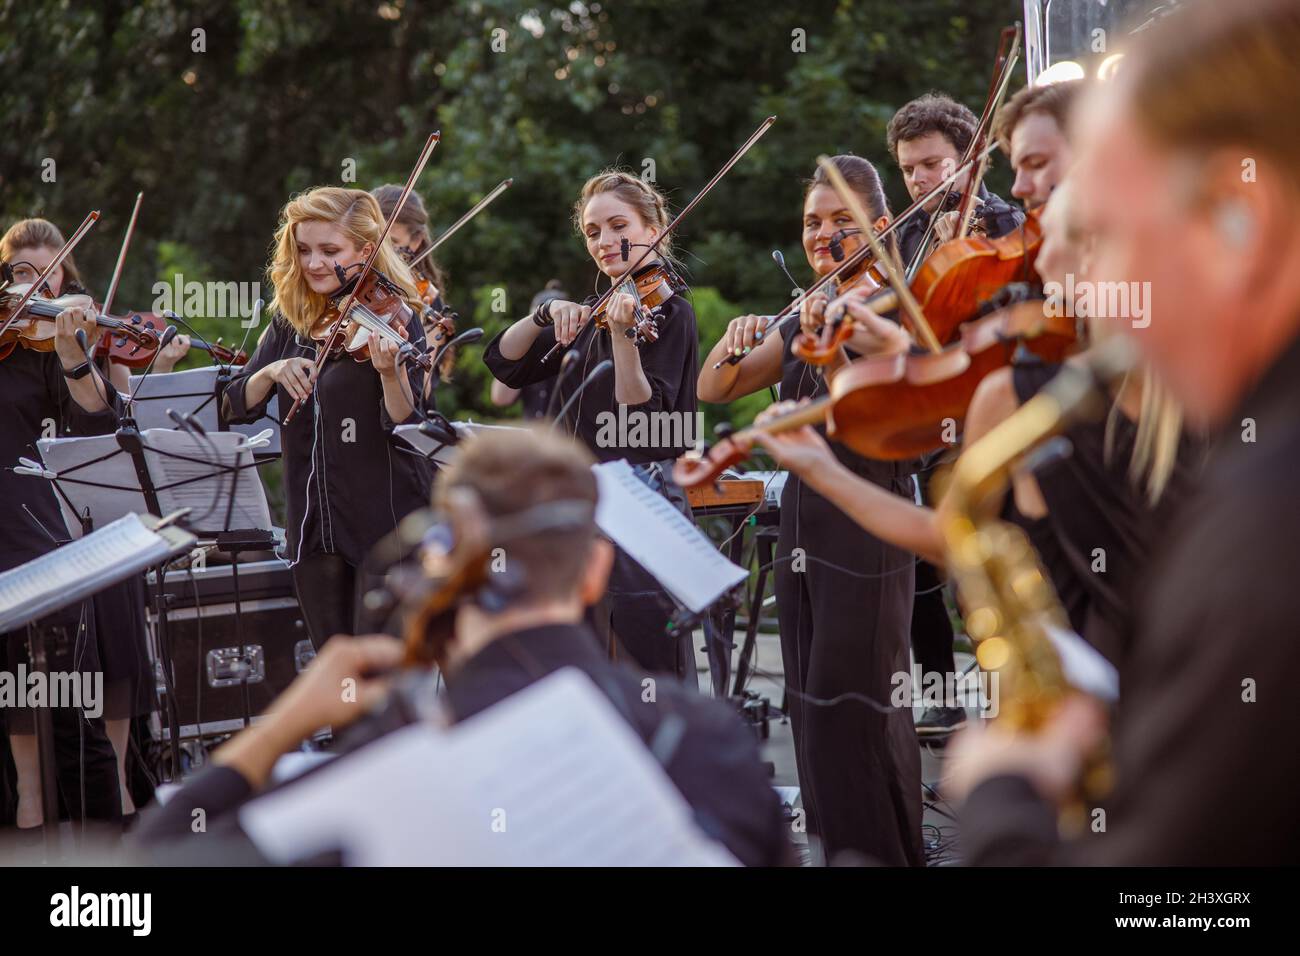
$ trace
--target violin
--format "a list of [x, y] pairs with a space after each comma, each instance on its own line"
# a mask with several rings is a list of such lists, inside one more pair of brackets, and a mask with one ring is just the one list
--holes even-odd
[[[1020, 228], [994, 240], [983, 235], [973, 235], [944, 242], [924, 262], [909, 286], [939, 344], [947, 344], [957, 338], [962, 324], [977, 314], [982, 304], [994, 300], [999, 291], [1011, 284], [1034, 280], [1034, 265], [1043, 238], [1037, 210], [1030, 210]], [[874, 312], [883, 313], [899, 308], [898, 297], [892, 289], [885, 289], [865, 302]], [[846, 326], [841, 313], [827, 318], [827, 325]], [[851, 329], [842, 337], [846, 342]]]
[[[605, 328], [608, 321], [602, 322], [603, 308], [616, 292], [635, 292], [639, 310], [636, 314], [637, 325], [628, 333], [638, 343], [655, 340], [658, 334], [651, 315], [644, 310], [655, 308], [674, 294], [663, 290], [651, 292], [652, 288], [660, 285], [685, 287], [664, 265], [655, 260], [657, 250], [698, 204], [754, 145], [767, 131], [776, 120], [776, 116], [768, 116], [685, 207], [668, 223], [654, 241], [646, 245], [645, 249], [619, 281], [615, 283], [594, 302], [592, 314], [596, 319], [598, 327]], [[542, 358], [543, 362], [549, 361], [565, 347], [558, 341]], [[643, 288], [647, 289], [647, 297], [659, 300], [653, 305], [647, 305], [641, 298]], [[629, 274], [633, 282], [627, 282]], [[650, 271], [642, 270], [645, 265]]]
[[426, 534], [416, 552], [415, 587], [408, 584], [403, 635], [406, 646], [406, 665], [411, 667], [443, 666], [452, 636], [455, 611], [463, 599], [479, 590], [488, 579], [492, 545], [491, 524], [475, 494], [463, 488], [453, 488], [445, 496], [443, 533]]
[[[14, 311], [30, 290], [31, 284], [9, 285], [0, 296], [0, 323], [6, 326], [0, 338], [0, 359], [7, 357], [20, 344], [29, 349], [46, 352], [54, 351], [55, 345], [55, 330], [54, 319], [65, 309], [79, 307], [91, 312], [95, 307], [90, 296], [82, 294], [70, 294], [55, 298], [39, 295], [31, 296], [18, 314]], [[97, 326], [142, 348], [156, 350], [160, 340], [159, 334], [152, 329], [140, 327], [118, 317], [95, 314]]]
[[829, 393], [787, 414], [729, 435], [699, 458], [681, 457], [674, 466], [673, 479], [685, 489], [717, 480], [724, 470], [747, 459], [755, 433], [777, 433], [807, 424], [826, 424], [827, 436], [863, 456], [879, 460], [907, 460], [944, 446], [945, 432], [954, 424], [960, 426], [978, 383], [990, 372], [1011, 362], [1022, 348], [1048, 362], [1062, 362], [1077, 340], [1076, 320], [1045, 308], [1042, 298], [1025, 298], [1018, 288], [1004, 297], [1012, 301], [961, 327], [959, 340], [938, 352], [916, 349], [908, 353], [858, 358], [837, 370], [827, 381]]
[[[98, 352], [107, 352], [111, 362], [133, 369], [146, 367], [152, 362], [157, 351], [157, 346], [147, 347], [132, 339], [123, 331], [106, 331], [98, 346]], [[191, 347], [207, 352], [221, 365], [244, 365], [247, 361], [247, 354], [241, 350], [233, 350], [222, 345], [220, 339], [215, 343], [209, 343], [195, 335], [191, 340]], [[122, 322], [136, 328], [151, 329], [159, 341], [167, 326], [165, 319], [154, 313], [133, 313], [123, 318]]]
[[[635, 325], [627, 330], [627, 336], [634, 339], [638, 345], [656, 341], [658, 337], [657, 319], [661, 313], [661, 306], [675, 295], [685, 291], [686, 285], [675, 272], [661, 262], [655, 261], [636, 269], [630, 276], [624, 275], [615, 286], [615, 291], [632, 295], [635, 301], [634, 310]], [[613, 298], [608, 296], [593, 309], [591, 318], [598, 328], [608, 328], [608, 307]]]
[[[961, 325], [1005, 286], [1034, 277], [1033, 267], [1043, 238], [1037, 211], [1030, 211], [1020, 229], [994, 240], [978, 233], [943, 243], [924, 262], [909, 286], [941, 344], [946, 344], [956, 337]], [[800, 332], [792, 346], [793, 353], [810, 364], [821, 366], [828, 364], [853, 335], [853, 325], [842, 309], [828, 316], [816, 335]], [[877, 262], [849, 283], [830, 283], [832, 300], [856, 288], [881, 289], [887, 285]], [[865, 303], [876, 312], [889, 312], [899, 307], [896, 295], [886, 288]]]
[[[420, 317], [430, 344], [435, 351], [456, 334], [455, 322], [458, 317], [454, 311], [444, 305], [439, 308], [440, 292], [431, 280], [417, 274], [416, 280], [417, 290], [423, 306]], [[444, 382], [450, 382], [456, 359], [454, 348], [447, 351], [439, 362], [439, 375]]]
[[[408, 341], [405, 326], [414, 313], [404, 300], [402, 289], [374, 268], [376, 259], [392, 228], [393, 220], [388, 220], [369, 256], [356, 277], [349, 280], [342, 266], [334, 266], [341, 285], [314, 326], [312, 336], [320, 346], [314, 365], [312, 380], [316, 378], [326, 360], [346, 352], [362, 363], [369, 360], [369, 343], [376, 335], [398, 346], [398, 361], [413, 360], [428, 372], [433, 363], [427, 354], [418, 353]], [[403, 208], [419, 176], [440, 140], [440, 132], [436, 131], [429, 136], [394, 208], [399, 210]], [[282, 421], [282, 425], [289, 425], [304, 404], [305, 396], [296, 399]]]
[[[414, 311], [407, 303], [403, 289], [375, 268], [366, 274], [344, 281], [340, 289], [330, 296], [329, 304], [317, 321], [311, 336], [321, 346], [322, 354], [335, 359], [347, 353], [360, 363], [370, 361], [370, 343], [377, 339], [384, 339], [399, 348], [399, 361], [412, 361], [427, 372], [432, 369], [432, 360], [428, 354], [419, 352], [409, 343], [406, 325], [414, 316]], [[339, 314], [345, 299], [352, 302], [345, 317]]]
[[[826, 320], [815, 334], [800, 330], [792, 344], [792, 353], [810, 365], [824, 366], [830, 363], [852, 336], [854, 330], [852, 321], [845, 321], [842, 311], [834, 320]], [[864, 267], [844, 280], [832, 279], [823, 288], [831, 302], [850, 291], [864, 290], [869, 293], [874, 293], [884, 287], [887, 281], [878, 262], [869, 258], [864, 261]], [[859, 230], [845, 231], [849, 234], [857, 234]]]

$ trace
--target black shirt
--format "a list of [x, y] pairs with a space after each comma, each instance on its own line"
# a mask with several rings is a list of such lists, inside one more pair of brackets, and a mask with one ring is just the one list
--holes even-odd
[[[1034, 473], [1049, 513], [1041, 519], [1028, 519], [1015, 508], [1014, 496], [1008, 494], [1003, 516], [1025, 528], [1070, 618], [1072, 627], [1112, 663], [1119, 663], [1132, 625], [1133, 585], [1147, 567], [1151, 542], [1156, 536], [1158, 516], [1177, 506], [1202, 462], [1203, 444], [1187, 435], [1182, 438], [1173, 472], [1157, 506], [1149, 503], [1144, 482], [1135, 482], [1129, 473], [1138, 427], [1128, 416], [1116, 413], [1102, 420], [1078, 424], [1067, 431], [1070, 453], [1044, 462]], [[1056, 376], [1061, 364], [1032, 361], [1013, 366], [1013, 383], [1017, 399], [1023, 404]]]
[[18, 345], [0, 364], [0, 397], [4, 410], [0, 426], [0, 571], [5, 571], [50, 552], [69, 539], [66, 525], [49, 480], [13, 474], [19, 456], [41, 461], [36, 442], [43, 437], [105, 434], [113, 431], [117, 422], [117, 393], [108, 382], [101, 380], [112, 410], [86, 413], [71, 397], [62, 374], [60, 360], [55, 352], [41, 352]]
[[[997, 238], [1008, 234], [1020, 226], [1025, 220], [1024, 212], [992, 193], [981, 183], [978, 194], [983, 203], [976, 210], [975, 215], [983, 225], [985, 233], [989, 238]], [[903, 265], [910, 263], [929, 225], [930, 216], [921, 211], [914, 214], [899, 227], [896, 236]], [[960, 194], [954, 191], [949, 197], [945, 211], [955, 211], [960, 204]]]
[[[371, 364], [346, 356], [326, 361], [312, 394], [290, 423], [281, 429], [289, 551], [292, 562], [309, 554], [322, 552], [341, 555], [354, 566], [360, 566], [370, 548], [409, 513], [429, 503], [431, 476], [428, 463], [391, 435], [395, 424], [387, 412], [380, 377]], [[273, 362], [294, 356], [315, 360], [316, 344], [299, 336], [284, 319], [276, 319], [262, 339], [252, 357], [223, 393], [224, 414], [231, 423], [252, 423], [264, 415], [271, 393], [257, 406], [249, 407], [244, 392], [252, 375]], [[412, 315], [406, 326], [410, 342], [421, 351], [425, 349], [425, 335], [418, 319]], [[405, 368], [416, 400], [422, 393], [424, 374], [410, 363]], [[287, 412], [293, 400], [278, 384], [279, 408]], [[418, 422], [415, 412], [403, 424]]]
[[[636, 432], [637, 418], [624, 418], [615, 397], [615, 374], [613, 369], [583, 391], [566, 416], [566, 424], [600, 461], [623, 459], [636, 464], [676, 458], [690, 450], [699, 438], [697, 415], [698, 340], [694, 310], [682, 295], [674, 295], [664, 303], [658, 321], [659, 338], [640, 347], [641, 368], [652, 390], [649, 400], [626, 408], [627, 415], [643, 416], [640, 433]], [[558, 350], [548, 362], [541, 361], [556, 343], [553, 326], [542, 329], [527, 353], [518, 360], [507, 359], [500, 351], [501, 332], [485, 349], [484, 361], [498, 380], [516, 389], [555, 378], [565, 350]], [[587, 324], [573, 344], [582, 356], [560, 386], [557, 410], [565, 404], [589, 372], [605, 359], [612, 359], [611, 332]]]
[[[644, 701], [643, 673], [607, 659], [590, 630], [578, 625], [556, 624], [525, 629], [496, 639], [446, 677], [446, 702], [454, 722], [465, 720], [564, 667], [575, 667], [588, 675], [660, 761], [666, 773], [694, 811], [696, 823], [746, 865], [780, 865], [792, 862], [792, 852], [777, 798], [760, 759], [756, 739], [729, 707], [665, 678], [657, 681], [654, 702]], [[210, 845], [189, 839], [193, 808], [205, 808], [210, 834], [224, 833], [242, 842], [232, 811], [252, 796], [246, 780], [230, 767], [217, 767], [197, 775], [165, 805], [146, 817], [136, 835], [139, 844], [151, 849], [162, 848], [180, 862], [202, 862], [186, 855], [187, 848], [195, 854], [215, 851]], [[354, 726], [341, 740], [341, 757], [412, 721], [411, 709], [395, 698], [386, 709]], [[224, 858], [249, 861], [220, 847]]]
[[[1300, 468], [1300, 341], [1298, 337], [1225, 423], [1200, 483], [1160, 528], [1163, 534], [1141, 587], [1135, 636], [1121, 670], [1121, 696], [1112, 735], [1116, 787], [1108, 802], [1107, 830], [1063, 845], [1058, 840], [1053, 813], [1021, 776], [1003, 776], [983, 782], [968, 798], [962, 818], [962, 839], [969, 862], [991, 864], [1081, 863], [1115, 865], [1285, 865], [1300, 859], [1300, 825], [1290, 799], [1300, 778], [1300, 749], [1289, 743], [1300, 730], [1291, 683], [1300, 666], [1300, 643], [1294, 634], [1300, 615], [1300, 590], [1289, 579], [1300, 540], [1300, 510], [1295, 503], [1295, 476]], [[1243, 441], [1244, 420], [1255, 423], [1255, 441]]]
[[[805, 362], [793, 353], [793, 343], [801, 328], [797, 322], [789, 322], [782, 328], [783, 346], [782, 373], [779, 394], [781, 400], [817, 399], [829, 394], [826, 376], [821, 368]], [[870, 459], [856, 453], [843, 444], [832, 440], [830, 444], [837, 458], [855, 474], [889, 489], [900, 476], [910, 475], [917, 471], [919, 463], [915, 460], [895, 462]], [[800, 481], [792, 474], [786, 481], [787, 490]], [[802, 489], [804, 494], [816, 494], [809, 486], [803, 485]], [[821, 434], [826, 435], [825, 426], [818, 424], [817, 429]], [[857, 355], [846, 349], [851, 359]]]

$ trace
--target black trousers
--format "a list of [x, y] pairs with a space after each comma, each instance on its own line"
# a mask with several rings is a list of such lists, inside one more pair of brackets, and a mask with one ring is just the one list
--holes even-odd
[[[693, 684], [697, 681], [690, 629], [684, 628], [677, 635], [670, 635], [667, 628], [676, 607], [660, 583], [621, 548], [616, 548], [615, 559], [605, 595], [591, 612], [589, 619], [598, 636], [612, 644], [616, 657], [628, 661], [649, 673], [668, 674]], [[633, 469], [647, 485], [662, 495], [690, 520], [692, 513], [684, 492], [672, 481], [668, 468], [659, 462], [634, 465]]]
[[[941, 577], [937, 568], [929, 562], [918, 560], [916, 570], [916, 591], [911, 620], [911, 640], [913, 653], [923, 674], [934, 673], [948, 674], [955, 673], [955, 661], [953, 651], [954, 632], [944, 597]], [[922, 503], [933, 505], [929, 484], [939, 457], [927, 459], [927, 468], [917, 476]]]
[[911, 639], [913, 652], [923, 674], [936, 673], [955, 673], [955, 662], [953, 648], [954, 635], [948, 610], [944, 600], [941, 578], [937, 569], [929, 562], [917, 560], [915, 577], [915, 596], [911, 619]]
[[[820, 835], [828, 861], [847, 851], [887, 865], [921, 865], [921, 766], [910, 707], [891, 706], [895, 675], [909, 670], [907, 639], [914, 591], [914, 558], [857, 528], [841, 511], [791, 477], [783, 493], [775, 581], [789, 712], [808, 831]], [[895, 479], [891, 490], [906, 495], [911, 478]]]
[[361, 625], [364, 594], [382, 582], [381, 577], [364, 573], [339, 554], [313, 553], [304, 557], [290, 569], [296, 595], [313, 645], [318, 651], [329, 638], [337, 634], [355, 635]]

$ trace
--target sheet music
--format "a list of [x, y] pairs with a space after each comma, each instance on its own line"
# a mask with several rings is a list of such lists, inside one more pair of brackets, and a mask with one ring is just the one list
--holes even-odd
[[80, 598], [80, 591], [89, 594], [163, 560], [175, 550], [174, 546], [144, 525], [138, 515], [129, 514], [103, 527], [90, 535], [0, 575], [0, 634]]
[[433, 865], [603, 866], [736, 865], [733, 856], [697, 829], [688, 804], [636, 735], [585, 674], [566, 667], [448, 731], [424, 723], [397, 731], [303, 780], [249, 803], [239, 813], [241, 826], [263, 853], [280, 864], [341, 847], [348, 865], [371, 866]]
[[1048, 625], [1046, 631], [1060, 657], [1064, 676], [1071, 685], [1104, 701], [1113, 702], [1119, 699], [1120, 688], [1118, 670], [1105, 657], [1073, 631]]
[[728, 560], [699, 529], [664, 498], [639, 479], [625, 460], [619, 460], [594, 466], [599, 496], [595, 518], [601, 530], [633, 558], [687, 608], [701, 613], [722, 594], [747, 576], [747, 571]]
[[[457, 445], [439, 446], [439, 442], [421, 432], [418, 424], [395, 426], [394, 433], [414, 449], [427, 457], [432, 456], [432, 461], [445, 466], [455, 457]], [[518, 426], [491, 425], [467, 421], [454, 421], [450, 423], [462, 441], [473, 437], [476, 432], [507, 429], [514, 429]]]
[[[147, 376], [131, 376], [129, 388], [136, 400], [133, 407], [133, 416], [141, 430], [157, 428], [172, 429], [175, 423], [165, 414], [168, 407], [179, 413], [192, 413], [208, 433], [219, 431], [218, 404], [215, 397], [217, 365], [175, 372], [152, 373]], [[261, 455], [277, 455], [281, 454], [278, 398], [274, 390], [265, 415], [251, 425], [231, 425], [230, 430], [250, 437], [267, 428], [273, 431], [269, 445], [257, 451]], [[237, 373], [241, 367], [233, 366], [232, 371]]]
[[[236, 432], [210, 432], [205, 439], [175, 429], [147, 429], [141, 433], [146, 465], [157, 492], [159, 510], [165, 515], [189, 506], [192, 510], [183, 523], [201, 532], [272, 527], [269, 508], [257, 469], [244, 466], [236, 475], [217, 472], [216, 464], [251, 466], [253, 462], [252, 451], [242, 447], [245, 437]], [[86, 508], [98, 526], [128, 514], [149, 512], [131, 456], [121, 450], [114, 434], [100, 436], [38, 440], [37, 446], [47, 469], [60, 476], [60, 487], [73, 506], [57, 494], [70, 536], [81, 537], [80, 515]], [[232, 485], [237, 493], [228, 526], [225, 522]], [[168, 489], [167, 485], [203, 476], [211, 476]], [[184, 455], [198, 460], [189, 462], [170, 455]], [[97, 463], [83, 468], [76, 467], [92, 461]], [[91, 480], [95, 486], [76, 483]]]
[[[160, 489], [178, 482], [187, 482], [158, 492], [158, 504], [165, 515], [187, 507], [193, 509], [184, 522], [194, 529], [210, 532], [234, 529], [271, 529], [269, 508], [261, 482], [253, 463], [252, 450], [241, 449], [245, 438], [236, 432], [209, 432], [205, 439], [179, 430], [151, 429], [142, 433], [150, 476]], [[214, 450], [221, 464], [246, 466], [240, 471], [211, 476], [214, 470]], [[226, 515], [232, 488], [236, 494], [228, 525]], [[182, 455], [198, 460], [188, 460], [175, 455]]]
[[[81, 516], [88, 508], [95, 523], [101, 526], [129, 514], [147, 513], [148, 509], [143, 496], [139, 491], [139, 481], [131, 458], [120, 450], [115, 435], [37, 440], [37, 447], [47, 470], [76, 479], [93, 481], [105, 487], [93, 487], [65, 482], [59, 486], [71, 501], [71, 505], [56, 491], [68, 534], [74, 538], [82, 537]], [[77, 467], [92, 461], [97, 463], [83, 468]], [[43, 481], [47, 479], [32, 477], [31, 481]]]
[[[626, 461], [621, 460], [593, 466], [598, 483], [599, 499], [595, 519], [602, 532], [629, 554], [685, 607], [695, 612], [702, 612], [722, 594], [746, 577], [747, 571], [726, 559], [700, 530], [665, 499], [640, 480]], [[420, 432], [415, 424], [396, 427], [395, 432], [421, 453], [430, 454], [438, 443]], [[516, 426], [483, 425], [470, 422], [453, 422], [458, 433], [467, 441], [477, 432]], [[455, 446], [440, 449], [433, 460], [443, 464], [455, 456]]]

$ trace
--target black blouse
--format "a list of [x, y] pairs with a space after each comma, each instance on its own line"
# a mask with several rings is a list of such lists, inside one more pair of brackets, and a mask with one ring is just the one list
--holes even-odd
[[[403, 450], [405, 444], [391, 434], [395, 425], [418, 422], [414, 412], [405, 422], [395, 423], [386, 410], [380, 377], [371, 364], [345, 356], [325, 362], [312, 394], [290, 423], [281, 429], [289, 550], [292, 562], [313, 553], [337, 554], [359, 567], [372, 546], [413, 510], [429, 505], [431, 469], [423, 458]], [[260, 404], [250, 407], [245, 399], [248, 380], [259, 370], [280, 359], [298, 357], [315, 360], [316, 344], [299, 336], [285, 320], [275, 319], [242, 372], [231, 381], [223, 396], [224, 414], [231, 423], [252, 423], [264, 414], [271, 392]], [[418, 349], [425, 349], [425, 336], [418, 318], [413, 315], [406, 324], [410, 342]], [[422, 393], [424, 373], [413, 365], [405, 366], [415, 400]], [[288, 411], [293, 399], [277, 384], [280, 409]]]
[[[817, 399], [829, 394], [826, 378], [821, 369], [805, 362], [792, 352], [793, 341], [800, 330], [799, 323], [791, 321], [782, 328], [783, 346], [782, 373], [779, 394], [781, 400]], [[839, 442], [830, 441], [837, 459], [855, 474], [890, 490], [897, 490], [895, 479], [918, 472], [920, 464], [916, 459], [894, 462], [871, 459], [858, 454]], [[787, 481], [788, 488], [792, 482], [797, 482], [797, 476], [792, 475]], [[825, 426], [817, 425], [818, 432], [825, 436]], [[805, 484], [803, 491], [810, 494], [816, 493]]]
[[[635, 417], [624, 420], [615, 397], [615, 375], [612, 370], [587, 388], [566, 415], [566, 424], [600, 461], [623, 459], [636, 464], [676, 458], [690, 450], [699, 438], [697, 416], [698, 337], [694, 310], [682, 295], [675, 295], [663, 304], [658, 321], [659, 339], [640, 347], [641, 367], [652, 391], [648, 401], [625, 408], [628, 415], [656, 415], [638, 430]], [[483, 359], [496, 378], [508, 386], [518, 389], [555, 378], [565, 350], [559, 350], [549, 361], [541, 361], [556, 343], [553, 326], [541, 330], [528, 352], [518, 360], [507, 359], [500, 351], [501, 332], [489, 343]], [[573, 344], [582, 357], [560, 385], [557, 410], [563, 406], [592, 369], [605, 359], [612, 359], [611, 332], [587, 325]], [[666, 418], [658, 415], [665, 412], [673, 413]]]
[[30, 350], [20, 345], [0, 363], [0, 398], [5, 412], [0, 418], [0, 571], [6, 571], [50, 552], [69, 539], [65, 523], [51, 484], [43, 479], [12, 473], [19, 457], [41, 460], [35, 443], [43, 436], [91, 435], [112, 433], [117, 423], [118, 394], [108, 382], [102, 381], [111, 409], [93, 413], [86, 412], [70, 397], [56, 353]]
[[[1129, 471], [1138, 425], [1122, 414], [1113, 421], [1110, 451], [1107, 455], [1107, 421], [1081, 423], [1069, 429], [1070, 455], [1042, 464], [1034, 474], [1049, 512], [1043, 519], [1027, 519], [1015, 507], [1013, 496], [1008, 496], [1003, 515], [1025, 529], [1037, 551], [1075, 630], [1113, 663], [1121, 661], [1134, 607], [1133, 582], [1141, 577], [1155, 533], [1157, 510], [1148, 504], [1145, 488], [1131, 480]], [[1160, 512], [1177, 504], [1200, 463], [1203, 445], [1194, 439], [1183, 438], [1172, 477], [1160, 503]], [[1056, 375], [1061, 365], [1035, 362], [1013, 367], [1013, 386], [1022, 405]]]

